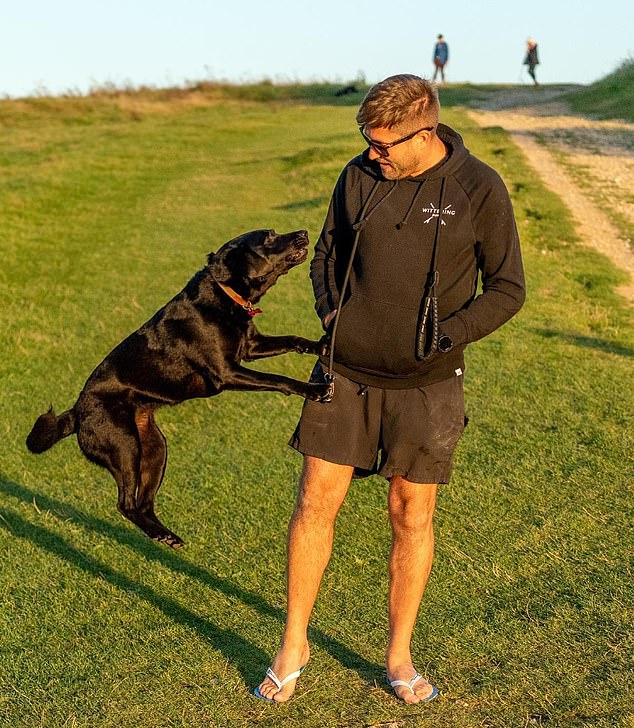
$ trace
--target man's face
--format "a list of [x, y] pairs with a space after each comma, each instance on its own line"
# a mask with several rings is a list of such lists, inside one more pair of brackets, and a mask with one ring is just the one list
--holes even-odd
[[[370, 145], [368, 152], [369, 159], [378, 163], [385, 179], [392, 180], [415, 176], [424, 170], [425, 155], [428, 148], [429, 132], [423, 131], [414, 137], [387, 149], [387, 157], [382, 156]], [[367, 127], [365, 131], [366, 138], [379, 144], [389, 144], [403, 137], [407, 133], [379, 127], [371, 128]]]

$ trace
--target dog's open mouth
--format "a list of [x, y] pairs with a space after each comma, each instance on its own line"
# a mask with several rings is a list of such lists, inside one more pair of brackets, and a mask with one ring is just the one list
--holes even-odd
[[292, 265], [300, 264], [305, 261], [308, 256], [308, 247], [302, 247], [295, 250], [286, 256], [286, 262]]

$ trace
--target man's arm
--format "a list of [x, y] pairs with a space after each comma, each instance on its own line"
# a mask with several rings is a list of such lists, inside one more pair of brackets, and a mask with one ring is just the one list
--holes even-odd
[[511, 203], [507, 190], [499, 176], [495, 175], [490, 183], [478, 189], [471, 199], [473, 225], [476, 238], [477, 265], [482, 277], [482, 292], [468, 306], [439, 324], [441, 333], [450, 336], [454, 346], [473, 342], [493, 332], [518, 312], [525, 300], [525, 281], [518, 234]]

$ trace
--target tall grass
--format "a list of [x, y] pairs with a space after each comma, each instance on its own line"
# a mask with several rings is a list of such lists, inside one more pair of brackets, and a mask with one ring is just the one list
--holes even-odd
[[[468, 349], [466, 385], [470, 422], [457, 454], [454, 482], [440, 492], [437, 519], [437, 556], [414, 641], [417, 664], [441, 689], [440, 699], [422, 709], [397, 703], [383, 686], [382, 668], [386, 629], [386, 559], [389, 548], [385, 482], [377, 478], [354, 483], [338, 520], [335, 552], [318, 601], [310, 634], [314, 654], [291, 703], [277, 710], [250, 697], [276, 649], [284, 617], [284, 536], [300, 466], [299, 456], [286, 447], [302, 402], [271, 393], [230, 393], [160, 411], [159, 421], [171, 444], [166, 480], [157, 500], [159, 514], [188, 544], [180, 553], [153, 543], [117, 515], [111, 476], [82, 459], [72, 436], [39, 458], [26, 453], [23, 440], [37, 414], [52, 402], [59, 410], [72, 404], [88, 373], [116, 343], [173, 295], [223, 241], [249, 228], [268, 226], [283, 231], [305, 227], [315, 241], [339, 169], [359, 148], [353, 107], [230, 101], [201, 106], [173, 103], [132, 116], [104, 100], [70, 99], [22, 105], [0, 103], [0, 202], [3, 218], [0, 329], [3, 406], [1, 447], [0, 723], [13, 728], [126, 727], [430, 725], [443, 727], [626, 726], [631, 718], [631, 579], [627, 558], [631, 512], [632, 392], [629, 383], [634, 346], [631, 313], [613, 291], [621, 276], [602, 256], [578, 246], [569, 218], [559, 199], [544, 189], [501, 129], [478, 130], [463, 114], [445, 109], [444, 119], [464, 132], [468, 146], [503, 173], [513, 197], [525, 253], [530, 295], [522, 313], [500, 331]], [[267, 295], [258, 324], [265, 332], [319, 335], [306, 265], [294, 270]], [[306, 379], [312, 365], [310, 358], [288, 355], [260, 366]]]
[[[362, 80], [340, 83], [326, 81], [304, 84], [296, 82], [274, 83], [268, 80], [249, 83], [233, 83], [218, 81], [197, 81], [173, 87], [130, 86], [109, 84], [94, 87], [86, 94], [72, 91], [54, 96], [45, 90], [29, 97], [0, 101], [0, 125], [10, 125], [26, 115], [29, 119], [41, 118], [45, 124], [53, 116], [65, 119], [67, 123], [90, 124], [97, 120], [127, 120], [138, 121], [148, 115], [172, 115], [188, 109], [205, 108], [221, 104], [225, 106], [234, 102], [240, 103], [242, 108], [248, 103], [276, 103], [283, 104], [304, 103], [337, 106], [358, 105], [369, 86]], [[353, 91], [340, 94], [346, 88]]]
[[613, 72], [587, 87], [572, 92], [565, 97], [573, 109], [580, 113], [588, 114], [601, 118], [615, 118], [634, 121], [634, 58], [628, 57]]

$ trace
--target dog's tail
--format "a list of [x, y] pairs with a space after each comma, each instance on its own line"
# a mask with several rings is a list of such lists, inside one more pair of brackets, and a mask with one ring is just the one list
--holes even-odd
[[71, 434], [75, 431], [76, 418], [74, 409], [67, 410], [57, 417], [52, 407], [47, 412], [39, 416], [26, 439], [26, 446], [33, 453], [39, 454], [51, 448], [55, 443]]

